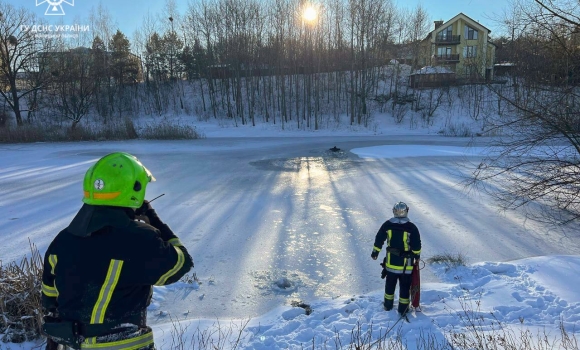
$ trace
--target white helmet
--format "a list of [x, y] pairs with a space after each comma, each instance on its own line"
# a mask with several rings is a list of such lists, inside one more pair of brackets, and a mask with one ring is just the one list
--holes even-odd
[[409, 211], [409, 207], [403, 202], [399, 202], [395, 204], [393, 208], [393, 213], [395, 217], [407, 217], [408, 211]]

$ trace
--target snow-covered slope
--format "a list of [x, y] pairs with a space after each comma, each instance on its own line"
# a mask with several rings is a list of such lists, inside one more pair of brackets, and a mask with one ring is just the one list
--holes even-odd
[[580, 294], [571, 287], [578, 285], [580, 278], [576, 272], [580, 266], [580, 256], [561, 256], [537, 257], [508, 262], [487, 262], [449, 268], [444, 265], [436, 265], [435, 269], [442, 282], [422, 284], [421, 306], [422, 312], [412, 312], [409, 318], [410, 323], [400, 320], [395, 310], [388, 312], [382, 310], [383, 291], [315, 300], [310, 303], [313, 312], [307, 316], [303, 308], [288, 306], [280, 307], [267, 314], [251, 319], [247, 324], [241, 320], [219, 320], [219, 327], [217, 320], [189, 320], [184, 316], [177, 315], [173, 322], [155, 326], [157, 344], [163, 348], [173, 348], [175, 329], [186, 329], [186, 335], [181, 340], [188, 346], [197, 345], [195, 337], [198, 328], [212, 330], [234, 328], [233, 332], [223, 344], [235, 343], [239, 334], [235, 332], [245, 325], [241, 333], [240, 349], [293, 349], [310, 348], [313, 344], [317, 348], [334, 348], [338, 337], [343, 345], [349, 344], [358, 331], [361, 340], [368, 336], [375, 341], [382, 339], [386, 342], [402, 341], [410, 349], [418, 349], [429, 334], [438, 344], [455, 344], [453, 334], [475, 335], [475, 329], [481, 335], [513, 336], [512, 344], [522, 344], [521, 333], [529, 329], [532, 333], [532, 338], [539, 342], [543, 341], [539, 335], [547, 334], [556, 344], [555, 348], [562, 346], [557, 341], [561, 326], [572, 336], [580, 336]]

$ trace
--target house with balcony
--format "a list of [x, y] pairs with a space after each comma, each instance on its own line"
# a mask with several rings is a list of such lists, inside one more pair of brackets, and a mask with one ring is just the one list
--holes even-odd
[[449, 71], [454, 72], [457, 80], [470, 81], [489, 81], [495, 76], [493, 72], [496, 46], [489, 39], [490, 30], [481, 24], [462, 13], [460, 13], [448, 21], [434, 21], [435, 27], [420, 44], [421, 48], [418, 62], [421, 66], [444, 67]]

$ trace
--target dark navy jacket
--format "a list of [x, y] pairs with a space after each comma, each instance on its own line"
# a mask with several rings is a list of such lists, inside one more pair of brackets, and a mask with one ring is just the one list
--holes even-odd
[[[418, 256], [421, 252], [421, 240], [418, 228], [407, 218], [398, 218], [394, 217], [384, 223], [380, 228], [376, 235], [373, 250], [380, 252], [386, 240], [387, 243], [387, 252], [385, 268], [388, 272], [410, 274], [413, 268], [411, 258], [411, 254]], [[408, 261], [405, 263], [405, 258]]]
[[84, 204], [69, 226], [58, 234], [47, 249], [44, 259], [44, 266], [42, 290], [43, 306], [48, 310], [57, 309], [59, 318], [69, 321], [76, 321], [86, 324], [110, 324], [133, 323], [138, 319], [145, 323], [146, 308], [150, 302], [153, 285], [164, 285], [176, 282], [193, 267], [193, 261], [185, 248], [166, 224], [160, 224], [157, 228], [145, 223], [134, 220], [135, 216], [134, 211], [128, 208], [101, 206], [93, 206]]

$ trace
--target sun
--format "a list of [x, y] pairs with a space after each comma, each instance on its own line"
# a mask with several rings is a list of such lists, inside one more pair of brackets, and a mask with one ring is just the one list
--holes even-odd
[[309, 22], [313, 22], [317, 19], [318, 15], [317, 11], [314, 7], [310, 6], [309, 6], [305, 8], [303, 12], [303, 17], [305, 21]]

